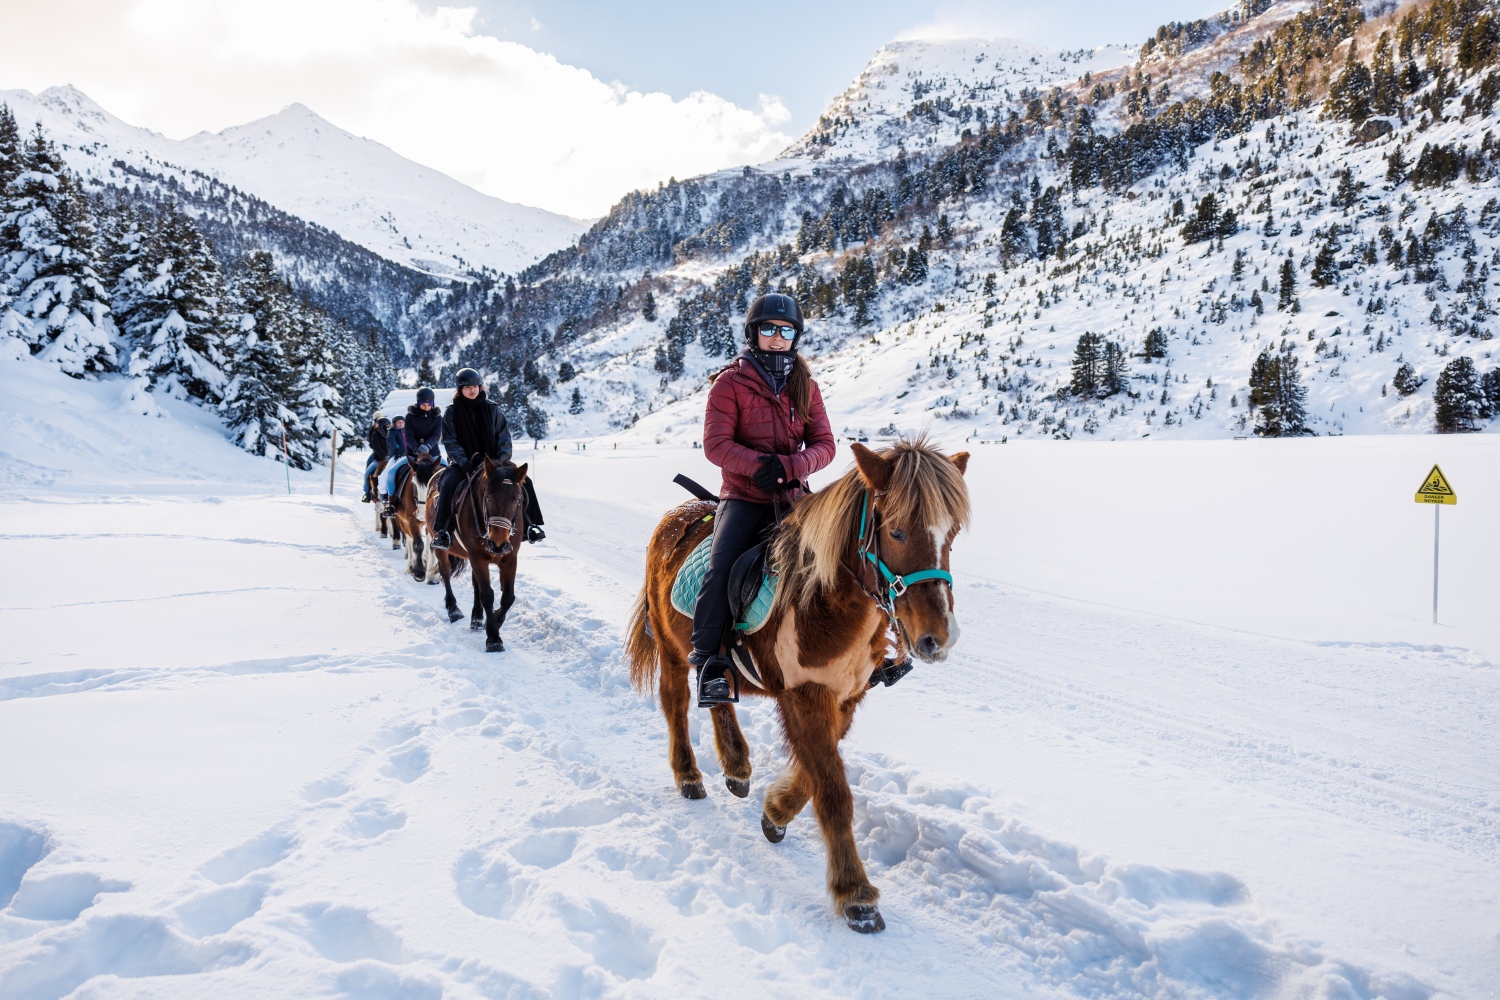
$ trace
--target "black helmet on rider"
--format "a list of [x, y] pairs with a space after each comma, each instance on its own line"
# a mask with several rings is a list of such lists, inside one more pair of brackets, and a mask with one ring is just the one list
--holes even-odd
[[381, 415], [375, 422], [376, 427], [383, 429], [389, 429], [392, 424], [391, 420], [383, 415]]
[[435, 405], [436, 396], [434, 390], [430, 387], [425, 386], [418, 389], [416, 395], [416, 402], [419, 406], [424, 403]]
[[756, 344], [755, 336], [761, 324], [768, 321], [777, 320], [789, 323], [796, 331], [799, 338], [804, 332], [804, 319], [799, 305], [792, 296], [781, 293], [768, 293], [757, 298], [751, 303], [744, 322], [744, 332], [752, 347]]
[[458, 388], [462, 388], [470, 386], [482, 386], [483, 381], [481, 374], [476, 370], [470, 367], [466, 367], [459, 370], [456, 375], [456, 384]]

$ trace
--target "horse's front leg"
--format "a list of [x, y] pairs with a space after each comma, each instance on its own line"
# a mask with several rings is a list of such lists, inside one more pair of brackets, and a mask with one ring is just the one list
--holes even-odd
[[513, 549], [509, 555], [499, 562], [499, 571], [501, 590], [501, 597], [499, 606], [493, 618], [492, 630], [487, 637], [492, 641], [500, 643], [499, 630], [503, 625], [509, 609], [515, 601], [515, 590], [514, 585], [517, 568], [517, 552]]
[[482, 570], [476, 570], [475, 578], [476, 584], [482, 586], [482, 592], [479, 596], [479, 602], [483, 611], [483, 623], [486, 633], [486, 652], [499, 652], [504, 650], [504, 646], [498, 635], [498, 621], [494, 606], [495, 596], [490, 576], [490, 563], [484, 562]]
[[488, 602], [485, 597], [486, 591], [492, 592], [489, 580], [489, 564], [480, 559], [471, 557], [470, 562], [473, 598], [470, 620], [470, 630], [478, 630], [484, 626]]
[[870, 883], [858, 854], [852, 829], [853, 799], [838, 745], [850, 722], [853, 708], [840, 705], [833, 694], [819, 684], [806, 684], [778, 696], [778, 704], [790, 750], [807, 783], [828, 854], [827, 882], [836, 907], [851, 928], [864, 934], [883, 930], [885, 925], [878, 908], [879, 891]]
[[416, 582], [425, 582], [427, 575], [424, 541], [420, 528], [411, 535], [412, 554], [411, 558], [410, 571]]
[[454, 594], [451, 581], [453, 570], [451, 557], [446, 552], [436, 552], [435, 555], [444, 590], [444, 604], [448, 619], [451, 623], [459, 620], [463, 617]]

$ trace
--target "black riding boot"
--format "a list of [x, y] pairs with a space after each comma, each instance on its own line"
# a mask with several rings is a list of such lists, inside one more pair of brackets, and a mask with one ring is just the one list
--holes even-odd
[[455, 467], [448, 467], [444, 472], [439, 484], [439, 495], [434, 515], [433, 548], [438, 551], [446, 551], [452, 546], [453, 510], [455, 496], [465, 479], [463, 472]]
[[544, 521], [537, 498], [533, 478], [529, 474], [522, 484], [525, 495], [525, 515], [527, 520], [526, 541], [532, 543], [545, 539], [546, 534], [542, 527]]
[[732, 662], [719, 651], [731, 625], [728, 595], [729, 575], [735, 561], [759, 541], [763, 533], [776, 519], [771, 505], [731, 499], [720, 502], [715, 515], [713, 540], [709, 568], [704, 578], [695, 610], [692, 636], [693, 652], [689, 660], [698, 668], [698, 705], [702, 707], [737, 701], [737, 685]]

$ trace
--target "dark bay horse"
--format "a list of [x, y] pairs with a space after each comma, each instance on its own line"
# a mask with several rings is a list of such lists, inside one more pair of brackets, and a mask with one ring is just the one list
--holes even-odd
[[437, 567], [425, 528], [425, 502], [434, 478], [440, 467], [436, 457], [425, 452], [420, 452], [408, 461], [407, 474], [399, 479], [396, 495], [393, 499], [395, 510], [393, 518], [396, 539], [405, 543], [408, 570], [418, 582], [437, 583]]
[[[828, 487], [799, 501], [777, 530], [769, 559], [780, 579], [769, 619], [759, 631], [743, 637], [761, 676], [760, 687], [745, 679], [740, 690], [776, 699], [791, 766], [766, 790], [761, 825], [771, 842], [781, 842], [787, 825], [811, 799], [828, 853], [828, 883], [835, 905], [851, 928], [866, 933], [884, 929], [876, 888], [870, 883], [858, 854], [852, 828], [853, 801], [839, 747], [876, 669], [884, 660], [888, 631], [921, 660], [942, 661], [958, 636], [948, 565], [952, 541], [970, 517], [965, 478], [968, 453], [946, 456], [924, 441], [902, 441], [880, 454], [854, 443], [856, 468]], [[714, 506], [698, 500], [680, 506], [661, 521], [648, 546], [646, 580], [631, 615], [626, 638], [633, 682], [644, 694], [657, 687], [668, 728], [670, 762], [677, 786], [685, 798], [703, 798], [706, 793], [689, 739], [691, 619], [675, 610], [669, 598], [679, 567], [712, 527], [705, 519]], [[749, 794], [750, 753], [731, 704], [711, 709], [717, 753], [732, 794]]]
[[[451, 577], [467, 561], [471, 570], [474, 595], [470, 629], [486, 628], [486, 652], [504, 651], [499, 631], [515, 598], [514, 584], [518, 559], [518, 544], [526, 535], [524, 483], [528, 465], [498, 464], [487, 458], [458, 495], [454, 511], [453, 545], [447, 553], [439, 552], [437, 562], [445, 590], [445, 605], [451, 623], [462, 618], [451, 585]], [[494, 606], [494, 591], [491, 584], [490, 567], [498, 564], [502, 597], [497, 611]], [[428, 496], [427, 524], [432, 523], [439, 491], [431, 489]]]

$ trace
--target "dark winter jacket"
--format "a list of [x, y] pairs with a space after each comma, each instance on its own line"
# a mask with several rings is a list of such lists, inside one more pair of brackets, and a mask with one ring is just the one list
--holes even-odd
[[376, 426], [372, 425], [367, 438], [371, 453], [371, 460], [377, 462], [385, 461], [389, 458], [387, 439], [387, 432], [383, 432]]
[[[722, 470], [721, 498], [770, 503], [772, 497], [754, 484], [753, 477], [763, 454], [779, 454], [787, 479], [803, 480], [830, 464], [836, 455], [836, 443], [816, 381], [811, 386], [810, 420], [805, 422], [797, 415], [786, 392], [774, 393], [752, 356], [745, 352], [717, 376], [709, 392], [702, 439], [705, 456]], [[794, 501], [800, 494], [800, 489], [783, 494]]]
[[419, 406], [413, 405], [408, 408], [405, 419], [407, 440], [409, 444], [409, 454], [415, 455], [422, 445], [426, 444], [434, 458], [441, 455], [440, 445], [442, 437], [443, 423], [442, 410], [435, 406], [429, 411], [422, 411]]
[[406, 429], [394, 427], [388, 432], [387, 439], [388, 458], [392, 461], [405, 457], [414, 452], [410, 435]]
[[[473, 401], [461, 401], [456, 397], [453, 404], [447, 407], [442, 416], [442, 444], [450, 463], [466, 462], [471, 455], [484, 454], [498, 463], [508, 462], [512, 454], [512, 444], [507, 422], [499, 405], [490, 400], [481, 392], [480, 397]], [[481, 418], [487, 421], [494, 443], [493, 452], [483, 446], [486, 442], [462, 439], [457, 418], [459, 407], [465, 403], [483, 408]]]

